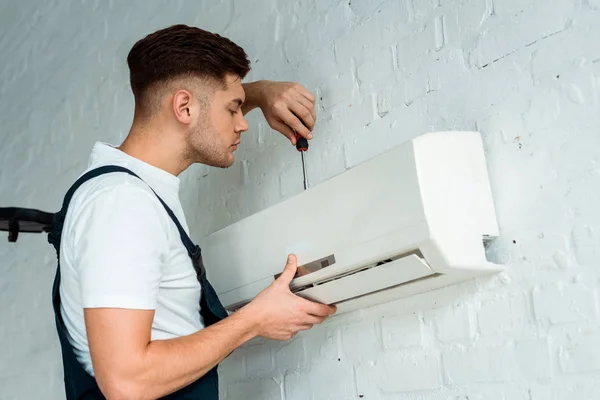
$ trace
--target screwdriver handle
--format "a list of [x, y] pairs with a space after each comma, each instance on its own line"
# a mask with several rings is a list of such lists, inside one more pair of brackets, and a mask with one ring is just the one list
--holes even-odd
[[308, 144], [308, 140], [297, 133], [295, 133], [296, 137], [296, 147], [299, 152], [303, 152], [308, 150], [309, 145]]

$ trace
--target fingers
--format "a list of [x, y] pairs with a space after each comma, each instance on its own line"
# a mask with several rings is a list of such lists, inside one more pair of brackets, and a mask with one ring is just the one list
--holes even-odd
[[309, 330], [314, 326], [311, 324], [302, 324], [304, 325], [300, 325], [298, 330], [300, 331]]
[[306, 330], [308, 330], [312, 329], [314, 325], [320, 324], [324, 322], [327, 318], [328, 317], [320, 317], [312, 315], [307, 315], [300, 324], [296, 325], [295, 330], [301, 331]]
[[[308, 100], [304, 97], [300, 96], [298, 99], [300, 103], [308, 109], [312, 117], [312, 121], [316, 121], [316, 113], [314, 105], [314, 102], [312, 102]], [[313, 122], [313, 126], [314, 128], [314, 124]]]
[[308, 109], [314, 120], [318, 119], [317, 118], [317, 114], [315, 110], [315, 104], [314, 100], [307, 99], [306, 97], [301, 95], [296, 96], [296, 100], [301, 104]]
[[328, 317], [316, 316], [312, 315], [308, 315], [304, 322], [302, 323], [306, 324], [310, 324], [313, 325], [320, 324], [325, 321]]
[[295, 255], [291, 254], [288, 257], [286, 265], [282, 273], [277, 280], [283, 284], [289, 286], [290, 282], [294, 279], [297, 269], [297, 261]]
[[283, 122], [294, 130], [302, 136], [308, 139], [312, 138], [312, 135], [308, 128], [304, 125], [298, 117], [288, 109], [282, 112], [281, 118]]
[[291, 103], [290, 108], [294, 115], [300, 119], [303, 124], [310, 130], [312, 130], [314, 126], [316, 117], [311, 103], [305, 98], [301, 96], [298, 96], [298, 102]]
[[316, 124], [315, 96], [300, 84], [287, 82], [273, 82], [268, 85], [265, 96], [267, 100], [263, 108], [263, 112], [271, 128], [280, 132], [289, 139], [292, 144], [296, 146], [296, 134], [310, 140], [312, 136], [311, 132]]
[[336, 312], [337, 308], [336, 306], [331, 306], [314, 302], [305, 299], [304, 305], [306, 312], [314, 316], [321, 317], [328, 317]]

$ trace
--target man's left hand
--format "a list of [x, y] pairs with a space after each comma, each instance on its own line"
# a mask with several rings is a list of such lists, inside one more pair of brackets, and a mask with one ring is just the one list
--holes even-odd
[[268, 123], [271, 128], [278, 131], [288, 138], [293, 145], [297, 144], [294, 131], [307, 139], [312, 139], [312, 131], [314, 127], [316, 119], [315, 104], [315, 96], [300, 84], [291, 82], [259, 81], [248, 85], [245, 89], [247, 94], [247, 99], [250, 100], [249, 104], [253, 103], [261, 109]]

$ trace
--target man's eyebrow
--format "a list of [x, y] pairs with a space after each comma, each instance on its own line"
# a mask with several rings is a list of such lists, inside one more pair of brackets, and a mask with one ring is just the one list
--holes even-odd
[[231, 99], [231, 103], [237, 103], [238, 106], [242, 106], [244, 102], [245, 101], [240, 98], [237, 98], [232, 100]]

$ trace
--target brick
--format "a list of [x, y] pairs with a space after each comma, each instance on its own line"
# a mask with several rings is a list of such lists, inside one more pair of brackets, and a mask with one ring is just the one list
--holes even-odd
[[361, 60], [370, 60], [385, 48], [394, 45], [398, 40], [398, 30], [402, 29], [402, 35], [410, 32], [411, 27], [404, 27], [403, 22], [408, 22], [408, 10], [405, 2], [387, 1], [382, 3], [381, 12], [377, 12], [373, 17], [356, 26], [346, 35], [340, 37], [335, 41], [336, 55], [338, 62], [342, 65], [347, 65], [351, 59], [358, 58], [359, 65]]
[[[550, 270], [564, 270], [572, 261], [572, 246], [569, 236], [564, 234], [557, 234], [553, 232], [540, 232], [537, 234], [529, 234], [525, 237], [517, 238], [519, 247], [536, 249], [530, 252], [529, 257], [536, 260], [536, 263], [542, 268]], [[512, 138], [512, 143], [516, 144], [520, 144], [524, 147], [529, 145], [526, 140], [516, 139]], [[547, 252], [546, 248], [554, 249], [554, 252]], [[561, 254], [567, 257], [561, 261]], [[509, 138], [507, 136], [507, 142], [510, 142]], [[571, 256], [566, 255], [571, 252]]]
[[354, 374], [352, 366], [342, 362], [331, 362], [314, 365], [309, 370], [291, 374], [286, 374], [284, 380], [286, 400], [306, 400], [307, 394], [313, 393], [321, 398], [332, 398], [347, 399], [354, 398], [356, 390], [354, 380]]
[[248, 164], [243, 162], [236, 162], [233, 166], [228, 169], [222, 169], [215, 171], [207, 178], [208, 190], [218, 196], [223, 197], [236, 188], [244, 184], [248, 175]]
[[559, 348], [559, 362], [562, 373], [571, 374], [600, 371], [600, 350], [598, 347], [600, 336], [600, 331], [592, 331], [572, 334], [569, 338], [569, 343]]
[[336, 125], [340, 125], [343, 133], [341, 137], [359, 134], [361, 132], [376, 118], [377, 111], [376, 100], [373, 98], [377, 96], [371, 95], [373, 96], [365, 96], [358, 102], [354, 102], [342, 110], [336, 119], [327, 125], [331, 126], [330, 131], [334, 130]]
[[508, 335], [526, 336], [534, 331], [532, 313], [528, 295], [522, 292], [483, 300], [477, 313], [479, 334], [483, 337], [504, 337]]
[[229, 385], [227, 389], [227, 395], [226, 399], [234, 400], [235, 399], [259, 399], [257, 398], [268, 400], [282, 400], [280, 384], [273, 379], [263, 379], [259, 380], [250, 380], [242, 382], [237, 382]]
[[493, 385], [481, 388], [477, 386], [463, 390], [457, 390], [456, 392], [462, 394], [458, 395], [451, 395], [447, 397], [443, 397], [444, 400], [530, 400], [529, 390], [508, 386], [509, 384], [505, 386]]
[[512, 324], [512, 319], [510, 303], [507, 297], [503, 297], [483, 302], [478, 312], [478, 324], [479, 330], [482, 335], [491, 335], [502, 334], [513, 329]]
[[525, 10], [531, 7], [540, 1], [532, 1], [527, 3], [519, 0], [504, 0], [502, 1], [493, 1], [495, 14], [499, 17], [504, 17], [508, 18], [516, 16], [523, 12]]
[[393, 56], [393, 51], [392, 47], [387, 47], [374, 57], [358, 66], [357, 71], [357, 77], [362, 93], [369, 93], [375, 90], [389, 87], [390, 83], [394, 81], [396, 72], [395, 63]]
[[421, 20], [427, 18], [432, 12], [436, 8], [440, 6], [440, 0], [409, 0], [410, 6], [410, 20]]
[[365, 323], [351, 325], [341, 328], [341, 341], [343, 352], [342, 359], [349, 359], [354, 361], [369, 360], [374, 360], [381, 351], [381, 346], [380, 341], [375, 331], [375, 323], [367, 320]]
[[579, 224], [574, 227], [571, 233], [571, 236], [574, 248], [573, 248], [576, 260], [581, 265], [587, 265], [592, 266], [597, 265], [597, 261], [600, 256], [600, 238], [597, 232], [599, 228], [586, 224]]
[[297, 369], [305, 363], [305, 359], [302, 340], [297, 336], [289, 341], [283, 342], [282, 345], [275, 349], [274, 350], [275, 370], [279, 372], [283, 372]]
[[313, 327], [313, 329], [302, 335], [302, 342], [306, 358], [312, 362], [329, 361], [336, 361], [341, 360], [342, 354], [339, 354], [340, 342], [340, 332], [335, 330], [324, 327]]
[[475, 336], [474, 326], [472, 321], [470, 307], [462, 304], [449, 307], [444, 307], [424, 312], [424, 319], [426, 324], [435, 326], [435, 336], [442, 342], [451, 342], [459, 340], [466, 340], [471, 339]]
[[438, 16], [433, 20], [435, 39], [435, 45], [434, 50], [439, 51], [444, 46], [445, 40], [445, 35], [444, 20], [443, 16]]
[[[281, 189], [281, 197], [285, 199], [302, 192], [304, 189], [302, 183], [304, 178], [301, 163], [301, 158], [294, 163], [291, 167], [281, 172], [279, 179], [279, 185]], [[305, 156], [307, 173], [310, 181], [311, 173], [311, 164], [307, 161]]]
[[291, 65], [296, 65], [300, 63], [304, 58], [310, 47], [307, 36], [305, 26], [300, 26], [295, 29], [288, 34], [284, 42], [284, 52], [287, 62]]
[[355, 18], [362, 19], [366, 19], [372, 17], [372, 16], [382, 4], [382, 2], [378, 0], [364, 0], [362, 1], [348, 1], [348, 6]]
[[[417, 99], [427, 94], [428, 90], [430, 90], [431, 75], [434, 71], [423, 68], [403, 75], [402, 80], [391, 89], [390, 109], [400, 108], [403, 106], [409, 106]], [[433, 86], [439, 86], [434, 80]]]
[[556, 283], [542, 286], [538, 286], [533, 289], [533, 301], [535, 314], [537, 319], [546, 319], [555, 324], [565, 324], [580, 321], [593, 320], [597, 315], [597, 309], [595, 295], [593, 291], [580, 285]]
[[345, 164], [346, 168], [350, 168], [390, 148], [390, 138], [392, 131], [393, 113], [389, 113], [383, 118], [377, 119], [370, 124], [368, 128], [364, 130], [358, 135], [349, 135], [344, 138], [344, 146]]
[[[532, 54], [532, 72], [536, 82], [543, 82], [547, 84], [556, 82], [556, 77], [570, 70], [579, 68], [579, 64], [586, 59], [591, 61], [600, 58], [600, 44], [592, 38], [600, 33], [600, 27], [590, 18], [586, 18], [579, 21], [577, 28], [566, 30], [546, 39], [537, 46]], [[561, 48], [561, 57], [557, 58], [552, 58], [556, 53], [556, 48]]]
[[219, 32], [233, 40], [245, 49], [251, 60], [264, 53], [267, 49], [265, 45], [267, 37], [271, 41], [275, 32], [275, 19], [274, 8], [272, 4], [262, 7], [258, 7], [255, 0], [250, 0], [244, 8], [243, 12], [245, 16], [265, 28], [256, 31], [256, 41], [252, 40], [245, 34], [243, 25], [233, 23], [241, 11], [233, 4], [227, 4], [228, 2], [217, 3], [208, 13], [211, 18], [207, 23], [213, 32]]
[[600, 390], [600, 384], [598, 381], [597, 375], [582, 377], [574, 381], [566, 381], [559, 380], [541, 385], [532, 387], [530, 390], [530, 400], [562, 400], [585, 399], [595, 399]]
[[570, 18], [573, 14], [573, 2], [569, 0], [559, 0], [552, 7], [548, 7], [546, 2], [538, 2], [521, 14], [481, 36], [478, 45], [476, 66], [481, 67], [485, 66], [522, 49], [526, 46], [555, 34], [565, 29]]
[[535, 331], [536, 327], [534, 323], [533, 306], [531, 303], [531, 299], [528, 293], [516, 293], [510, 295], [510, 302], [513, 325], [516, 333], [525, 333], [528, 331]]
[[385, 349], [388, 350], [414, 346], [419, 347], [423, 345], [423, 329], [420, 315], [414, 314], [415, 313], [389, 317], [382, 317], [381, 319], [383, 343]]
[[300, 64], [298, 74], [303, 86], [314, 93], [316, 89], [328, 83], [331, 77], [339, 73], [340, 67], [336, 60], [333, 45], [329, 45], [317, 52], [314, 56], [306, 59]]
[[[325, 44], [329, 45], [332, 40], [342, 37], [348, 34], [352, 27], [350, 20], [351, 18], [351, 12], [346, 6], [346, 2], [338, 2], [324, 14], [319, 13], [322, 18], [321, 20], [315, 19], [312, 27], [321, 34], [322, 44]], [[327, 26], [327, 30], [319, 29], [323, 26]], [[315, 26], [316, 23], [320, 23], [320, 26]]]
[[7, 379], [0, 379], [0, 384], [2, 388], [2, 398], [9, 400], [18, 400], [24, 398], [34, 399], [45, 398], [59, 399], [64, 397], [64, 389], [55, 384], [52, 380], [54, 376], [51, 371], [42, 371], [25, 374]]
[[327, 12], [337, 5], [340, 2], [337, 0], [315, 0], [316, 11], [320, 14]]
[[375, 362], [360, 364], [357, 368], [357, 390], [367, 398], [377, 398], [382, 393], [399, 393], [424, 390], [433, 390], [441, 387], [440, 361], [437, 355], [420, 351], [410, 352], [399, 352], [395, 351], [386, 353]]
[[466, 72], [467, 68], [462, 51], [450, 49], [446, 49], [446, 57], [437, 60], [426, 68], [429, 73], [430, 87], [436, 90], [447, 90], [454, 87], [457, 83], [465, 80], [467, 76]]
[[391, 108], [391, 95], [390, 91], [386, 91], [378, 92], [376, 100], [376, 112], [378, 117], [382, 118], [390, 112]]
[[513, 351], [505, 346], [483, 347], [473, 347], [455, 346], [453, 349], [443, 353], [442, 358], [443, 367], [446, 378], [446, 383], [452, 385], [457, 385], [478, 383], [501, 382], [511, 379], [511, 368], [513, 365]]
[[416, 63], [437, 48], [437, 38], [435, 21], [431, 21], [423, 27], [413, 32], [398, 42], [397, 48], [398, 66], [401, 72], [408, 70]]
[[[297, 28], [306, 25], [314, 15], [315, 8], [314, 5], [314, 0], [300, 0], [295, 2], [273, 3], [277, 10], [279, 18], [281, 19], [280, 24], [283, 31], [281, 36], [290, 36], [296, 27]], [[258, 13], [263, 7], [259, 4], [255, 7]], [[237, 21], [244, 21], [243, 15], [240, 15], [240, 19]]]
[[564, 270], [568, 268], [571, 264], [571, 260], [568, 254], [561, 250], [557, 250], [553, 255], [553, 259], [554, 263], [558, 269]]
[[245, 362], [244, 351], [240, 349], [237, 349], [220, 363], [220, 368], [227, 371], [226, 377], [227, 381], [232, 381], [241, 380], [245, 378]]
[[548, 341], [544, 339], [540, 340], [527, 340], [516, 343], [515, 348], [515, 363], [514, 367], [517, 372], [517, 376], [524, 379], [531, 380], [550, 378], [553, 374], [552, 367], [552, 358], [550, 352]]
[[462, 44], [461, 39], [476, 34], [481, 29], [485, 22], [491, 15], [492, 11], [490, 0], [467, 0], [459, 7], [450, 9], [443, 17], [444, 25], [444, 35], [446, 44], [452, 44], [453, 47], [458, 47]]
[[342, 104], [346, 105], [350, 104], [356, 93], [358, 88], [352, 73], [349, 69], [348, 71], [339, 76], [332, 78], [328, 86], [323, 88], [321, 92], [321, 98], [322, 96], [321, 104], [326, 109], [335, 105]]
[[265, 346], [253, 346], [245, 350], [246, 372], [250, 377], [261, 377], [270, 374], [274, 367], [272, 350]]

